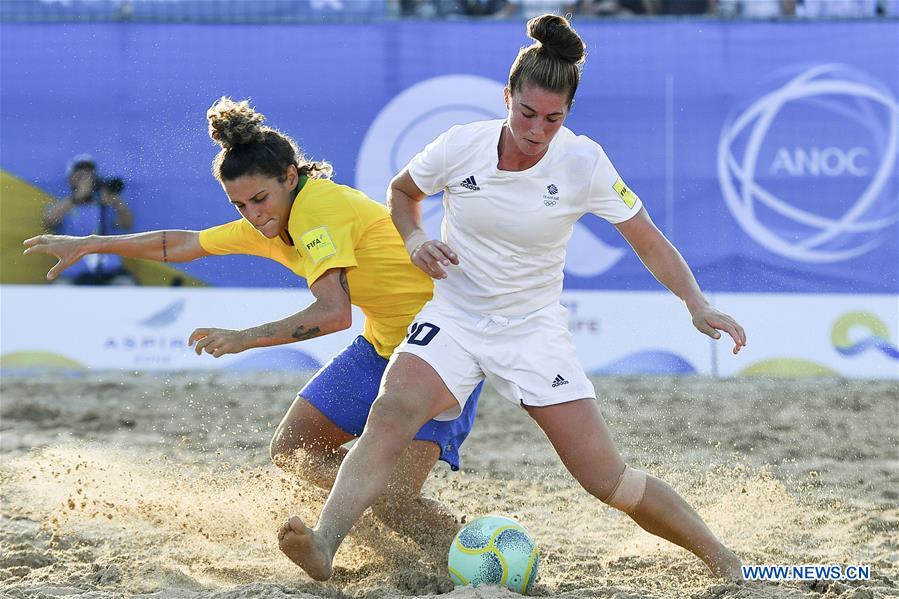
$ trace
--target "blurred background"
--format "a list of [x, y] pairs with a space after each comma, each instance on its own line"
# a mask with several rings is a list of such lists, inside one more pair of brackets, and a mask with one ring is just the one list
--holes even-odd
[[[183, 342], [196, 326], [240, 328], [292, 315], [312, 299], [301, 280], [273, 262], [245, 257], [214, 258], [177, 266], [130, 261], [91, 266], [113, 274], [72, 285], [45, 285], [44, 276], [53, 261], [21, 255], [21, 240], [61, 226], [47, 220], [48, 210], [73, 192], [84, 172], [91, 176], [99, 208], [81, 224], [85, 232], [116, 233], [178, 228], [198, 230], [238, 218], [209, 171], [215, 149], [207, 136], [205, 110], [219, 97], [247, 98], [278, 128], [295, 137], [309, 157], [332, 162], [336, 179], [382, 202], [388, 181], [414, 154], [450, 125], [504, 116], [502, 90], [517, 49], [526, 44], [525, 19], [546, 11], [569, 15], [588, 47], [588, 58], [568, 127], [601, 143], [623, 177], [643, 200], [654, 220], [685, 256], [711, 300], [746, 326], [750, 346], [735, 359], [727, 342], [711, 343], [693, 330], [686, 310], [654, 280], [611, 226], [590, 215], [577, 224], [569, 249], [564, 295], [581, 360], [592, 374], [695, 374], [719, 376], [832, 376], [899, 379], [899, 103], [899, 0], [1, 0], [0, 13], [0, 367], [8, 371], [46, 368], [147, 370], [316, 368], [361, 330], [361, 315], [346, 334], [213, 360], [191, 354]], [[425, 205], [426, 227], [436, 237], [442, 212], [437, 196]]]

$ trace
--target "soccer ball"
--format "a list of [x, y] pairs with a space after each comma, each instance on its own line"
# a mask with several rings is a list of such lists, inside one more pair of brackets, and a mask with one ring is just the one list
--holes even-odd
[[461, 529], [454, 539], [448, 555], [448, 568], [450, 577], [456, 585], [493, 585], [504, 586], [515, 592], [528, 594], [537, 576], [539, 560], [537, 547], [526, 529], [514, 520], [500, 516], [487, 516], [476, 519]]

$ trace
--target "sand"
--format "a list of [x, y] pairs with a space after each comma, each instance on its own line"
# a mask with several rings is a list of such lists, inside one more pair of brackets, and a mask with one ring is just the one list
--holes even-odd
[[[494, 588], [453, 588], [438, 558], [386, 529], [370, 516], [363, 517], [338, 555], [334, 580], [314, 583], [277, 552], [275, 530], [294, 511], [314, 523], [325, 493], [290, 479], [268, 464], [269, 436], [306, 376], [199, 374], [94, 373], [79, 376], [3, 377], [0, 385], [0, 597], [17, 597], [292, 598], [382, 598], [443, 593], [454, 599], [515, 597], [510, 591]], [[642, 532], [630, 519], [591, 498], [570, 479], [543, 436], [523, 411], [491, 394], [485, 394], [473, 433], [462, 451], [463, 470], [453, 473], [441, 462], [426, 484], [426, 492], [445, 501], [466, 520], [487, 513], [511, 514], [529, 529], [541, 547], [542, 563], [536, 594], [545, 597], [844, 598], [899, 597], [899, 385], [895, 382], [828, 380], [798, 382], [754, 380], [596, 378], [604, 414], [628, 462], [662, 477], [690, 500], [718, 535], [749, 563], [826, 563], [871, 565], [871, 580], [854, 582], [723, 583], [708, 576], [700, 562], [685, 551]]]

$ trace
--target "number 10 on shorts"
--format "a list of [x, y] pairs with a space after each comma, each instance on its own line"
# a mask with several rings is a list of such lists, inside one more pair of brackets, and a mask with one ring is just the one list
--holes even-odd
[[440, 330], [440, 328], [430, 323], [424, 322], [419, 323], [417, 322], [411, 325], [407, 341], [408, 343], [423, 346], [428, 344]]

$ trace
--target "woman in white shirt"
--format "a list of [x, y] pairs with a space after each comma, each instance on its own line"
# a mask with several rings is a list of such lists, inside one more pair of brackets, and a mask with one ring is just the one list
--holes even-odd
[[[365, 509], [382, 494], [400, 453], [423, 423], [432, 418], [451, 420], [459, 415], [472, 388], [487, 378], [498, 393], [524, 408], [547, 435], [566, 467], [583, 487], [600, 500], [627, 513], [638, 525], [695, 553], [717, 577], [741, 578], [739, 558], [718, 540], [695, 511], [667, 483], [627, 466], [614, 444], [595, 401], [595, 391], [577, 359], [560, 298], [566, 245], [576, 221], [590, 211], [614, 224], [655, 277], [683, 300], [698, 330], [718, 340], [724, 330], [734, 341], [734, 354], [745, 345], [745, 334], [738, 322], [709, 306], [684, 259], [653, 224], [638, 196], [626, 186], [598, 144], [563, 127], [575, 94], [585, 53], [584, 43], [563, 17], [542, 14], [528, 22], [528, 33], [537, 42], [521, 50], [511, 70], [505, 97], [508, 119], [452, 127], [415, 157], [392, 182], [388, 195], [391, 213], [414, 263], [437, 280], [434, 297], [415, 318], [407, 337], [392, 356], [362, 436], [345, 459], [316, 528], [309, 528], [295, 515], [278, 532], [282, 551], [316, 580], [331, 577], [333, 557], [346, 534]], [[444, 193], [443, 241], [428, 239], [421, 227], [420, 200], [442, 189]]]

